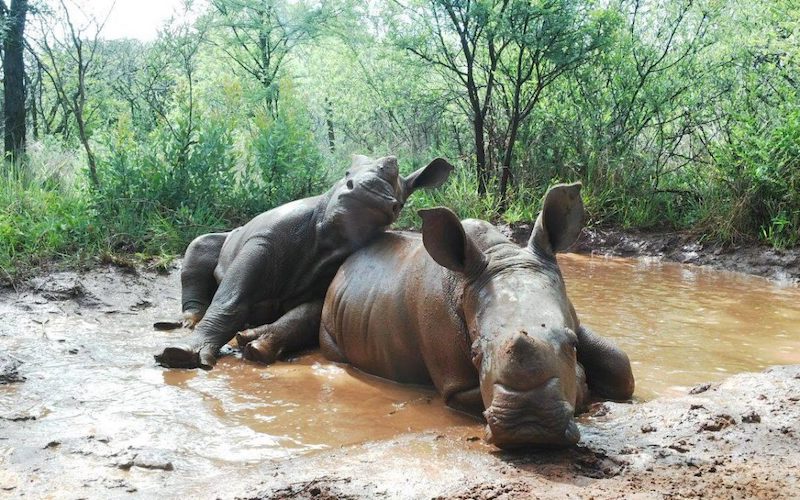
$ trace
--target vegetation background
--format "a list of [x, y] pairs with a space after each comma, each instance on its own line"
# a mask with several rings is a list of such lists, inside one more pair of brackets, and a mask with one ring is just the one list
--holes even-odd
[[511, 223], [533, 219], [546, 186], [557, 181], [582, 180], [591, 223], [643, 229], [696, 231], [705, 238], [731, 243], [759, 240], [778, 248], [798, 245], [800, 231], [800, 0], [213, 0], [186, 2], [152, 41], [105, 38], [105, 21], [71, 0], [0, 0], [5, 157], [0, 174], [0, 280], [13, 281], [44, 264], [138, 257], [166, 262], [199, 234], [240, 225], [258, 213], [293, 199], [320, 193], [348, 167], [350, 154], [397, 155], [407, 172], [437, 156], [445, 156], [458, 167], [453, 179], [439, 192], [415, 195], [399, 225], [415, 226], [415, 208], [444, 204], [467, 216]]

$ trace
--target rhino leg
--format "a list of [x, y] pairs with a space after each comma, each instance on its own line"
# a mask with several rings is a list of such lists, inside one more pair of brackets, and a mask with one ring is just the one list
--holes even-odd
[[445, 399], [447, 406], [448, 406], [456, 410], [480, 417], [485, 408], [479, 386], [473, 388], [454, 393]]
[[341, 363], [349, 363], [349, 362], [345, 355], [342, 353], [330, 332], [330, 329], [326, 326], [325, 321], [321, 321], [321, 325], [318, 334], [318, 340], [322, 354], [330, 361]]
[[587, 385], [593, 396], [616, 400], [629, 400], [633, 394], [635, 384], [628, 356], [617, 346], [609, 340], [596, 334], [584, 326], [580, 326], [577, 331], [578, 342], [577, 353], [578, 362], [583, 366]]
[[191, 242], [186, 251], [181, 272], [182, 304], [182, 310], [184, 318], [183, 325], [190, 328], [195, 326], [202, 318], [211, 303], [218, 286], [214, 274], [222, 247], [229, 233], [213, 233], [200, 236]]
[[162, 366], [178, 368], [196, 368], [211, 369], [215, 364], [220, 348], [232, 339], [237, 331], [241, 330], [246, 324], [253, 302], [257, 302], [265, 281], [269, 283], [269, 276], [276, 276], [276, 271], [270, 267], [271, 262], [258, 241], [244, 247], [228, 269], [203, 317], [197, 324], [192, 335], [182, 342], [165, 348], [161, 354], [155, 356], [156, 362]]
[[323, 300], [319, 300], [299, 305], [282, 316], [277, 321], [238, 333], [235, 337], [245, 359], [266, 364], [271, 364], [283, 356], [316, 346], [318, 342], [318, 338]]

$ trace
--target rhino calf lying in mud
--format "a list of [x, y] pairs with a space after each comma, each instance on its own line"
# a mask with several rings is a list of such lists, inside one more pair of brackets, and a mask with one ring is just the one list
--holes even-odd
[[569, 445], [577, 442], [580, 436], [573, 415], [586, 404], [590, 393], [594, 396], [622, 400], [632, 397], [634, 381], [628, 356], [618, 348], [580, 324], [567, 294], [555, 254], [573, 244], [583, 227], [584, 213], [579, 184], [553, 186], [547, 193], [527, 247], [519, 248], [486, 221], [465, 220], [462, 224], [451, 210], [441, 208], [419, 211], [423, 219], [422, 235], [388, 232], [344, 262], [328, 290], [323, 307], [319, 342], [325, 355], [331, 360], [349, 363], [363, 371], [398, 382], [434, 385], [449, 406], [486, 417], [486, 440], [502, 448], [536, 445]]
[[167, 347], [154, 359], [165, 367], [211, 369], [222, 346], [247, 325], [263, 325], [238, 338], [246, 358], [269, 362], [279, 356], [282, 349], [296, 350], [316, 344], [323, 297], [331, 280], [346, 257], [370, 241], [395, 221], [408, 197], [417, 189], [439, 187], [447, 178], [454, 167], [440, 157], [405, 178], [399, 175], [397, 160], [391, 156], [375, 160], [362, 156], [355, 156], [351, 168], [326, 194], [295, 201], [262, 213], [244, 226], [227, 233], [206, 234], [195, 239], [188, 247], [181, 272], [182, 304], [185, 326], [195, 326], [193, 334], [177, 345]]

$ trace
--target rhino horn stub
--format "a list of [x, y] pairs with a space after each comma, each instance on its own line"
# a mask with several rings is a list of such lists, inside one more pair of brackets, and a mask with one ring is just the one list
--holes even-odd
[[373, 160], [367, 156], [358, 154], [353, 154], [352, 156], [352, 160], [351, 165], [354, 167], [361, 165], [366, 164], [372, 163], [375, 160]]
[[577, 182], [570, 184], [558, 184], [550, 188], [545, 195], [542, 209], [538, 216], [531, 236], [528, 243], [528, 248], [535, 253], [542, 251], [550, 255], [567, 250], [577, 239], [584, 225], [585, 217], [584, 206], [580, 195], [581, 183]]
[[423, 245], [431, 257], [440, 265], [450, 270], [471, 276], [480, 273], [486, 266], [487, 258], [474, 242], [465, 232], [460, 220], [451, 210], [443, 207], [423, 210], [418, 212], [423, 221], [422, 229]]
[[394, 156], [388, 156], [381, 159], [381, 165], [379, 169], [386, 174], [396, 177], [399, 171], [398, 168], [398, 159]]

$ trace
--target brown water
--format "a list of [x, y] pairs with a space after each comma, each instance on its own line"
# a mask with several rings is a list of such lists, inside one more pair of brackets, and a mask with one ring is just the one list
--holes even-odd
[[600, 334], [613, 338], [628, 354], [632, 362], [637, 386], [635, 395], [642, 399], [685, 393], [686, 389], [702, 382], [717, 381], [735, 373], [760, 370], [770, 365], [800, 363], [800, 289], [796, 286], [780, 286], [761, 278], [653, 260], [593, 257], [569, 254], [560, 257], [560, 264], [568, 285], [568, 291], [582, 322]]
[[[328, 362], [316, 353], [264, 368], [228, 355], [211, 372], [168, 370], [153, 365], [152, 354], [185, 332], [153, 332], [150, 325], [179, 311], [177, 272], [168, 277], [132, 276], [103, 271], [70, 278], [53, 277], [55, 283], [79, 281], [85, 293], [80, 300], [50, 300], [39, 294], [7, 292], [0, 296], [0, 350], [25, 361], [20, 370], [28, 381], [0, 387], [0, 490], [56, 497], [134, 493], [146, 496], [172, 488], [184, 492], [207, 493], [236, 478], [257, 477], [265, 462], [286, 460], [299, 454], [427, 431], [469, 438], [482, 435], [480, 423], [450, 410], [429, 390], [389, 383]], [[800, 363], [800, 288], [778, 286], [762, 279], [656, 262], [564, 255], [560, 260], [571, 297], [582, 321], [597, 332], [616, 340], [631, 357], [637, 382], [636, 398], [644, 399], [679, 393], [698, 383], [719, 380], [732, 373], [757, 370], [773, 364]], [[176, 472], [168, 473], [136, 466], [128, 470], [117, 467], [136, 454], [157, 463], [171, 462]], [[469, 439], [463, 446], [484, 446]]]

